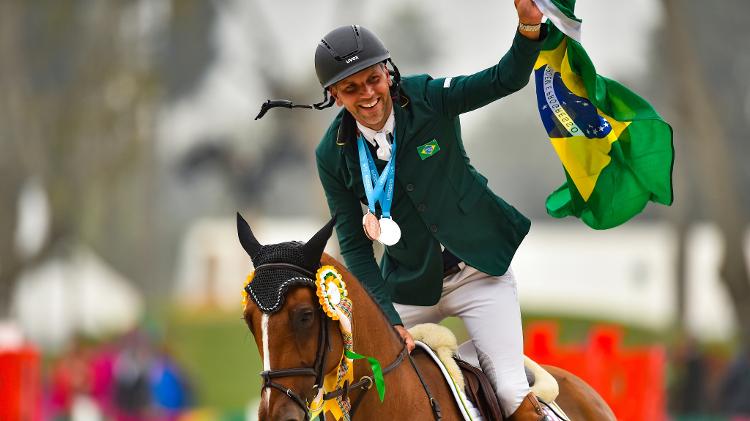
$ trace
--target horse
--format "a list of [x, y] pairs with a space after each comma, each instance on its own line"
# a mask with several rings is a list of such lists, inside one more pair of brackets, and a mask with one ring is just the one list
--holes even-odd
[[[343, 265], [323, 250], [331, 235], [335, 219], [331, 220], [306, 243], [296, 242], [261, 245], [253, 234], [248, 223], [237, 213], [237, 228], [240, 242], [254, 264], [252, 279], [245, 289], [247, 296], [243, 303], [243, 317], [253, 336], [263, 362], [261, 397], [258, 419], [262, 421], [306, 421], [311, 419], [311, 402], [347, 397], [346, 415], [360, 419], [464, 420], [441, 372], [431, 358], [422, 352], [408, 353], [403, 341], [369, 293]], [[316, 289], [314, 280], [322, 268], [332, 268], [344, 280], [347, 297], [352, 302], [351, 321], [351, 342], [356, 352], [373, 358], [381, 363], [385, 390], [385, 400], [379, 401], [379, 394], [371, 391], [374, 381], [374, 370], [366, 358], [354, 360], [352, 382], [347, 381], [333, 390], [323, 390], [324, 377], [340, 367], [347, 338], [340, 327], [325, 311], [323, 297]], [[560, 368], [544, 366], [559, 384], [559, 395], [556, 402], [571, 419], [577, 421], [598, 421], [617, 420], [599, 394], [578, 377]]]

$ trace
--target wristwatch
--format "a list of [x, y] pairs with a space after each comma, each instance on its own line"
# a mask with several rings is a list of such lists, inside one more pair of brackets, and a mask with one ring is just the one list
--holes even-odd
[[540, 31], [541, 25], [541, 23], [536, 24], [532, 25], [521, 23], [519, 22], [518, 28], [522, 31], [535, 32], [536, 32]]

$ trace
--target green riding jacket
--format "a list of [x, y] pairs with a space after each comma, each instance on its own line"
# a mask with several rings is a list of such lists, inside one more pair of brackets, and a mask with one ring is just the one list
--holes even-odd
[[[486, 105], [520, 89], [527, 84], [543, 40], [532, 41], [516, 33], [512, 46], [497, 65], [469, 76], [435, 79], [425, 74], [402, 78], [400, 104], [394, 103], [396, 150], [395, 186], [391, 215], [401, 228], [402, 236], [397, 244], [386, 248], [379, 268], [376, 262], [371, 242], [365, 235], [362, 227], [363, 205], [367, 203], [362, 180], [356, 141], [357, 133], [355, 119], [343, 109], [327, 130], [316, 150], [317, 166], [331, 214], [337, 215], [336, 228], [341, 251], [348, 269], [365, 285], [393, 324], [402, 323], [392, 302], [414, 305], [435, 305], [441, 297], [443, 272], [441, 244], [467, 264], [491, 275], [501, 275], [506, 272], [516, 250], [529, 230], [531, 222], [487, 187], [487, 179], [472, 167], [462, 144], [459, 115]], [[420, 154], [418, 148], [435, 140], [439, 149], [431, 155]], [[378, 162], [380, 171], [385, 163]]]

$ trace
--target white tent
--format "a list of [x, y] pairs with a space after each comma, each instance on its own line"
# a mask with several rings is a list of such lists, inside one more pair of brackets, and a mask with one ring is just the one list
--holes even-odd
[[[245, 281], [252, 268], [248, 255], [242, 248], [237, 237], [236, 221], [234, 217], [224, 219], [201, 219], [190, 227], [183, 240], [176, 270], [175, 295], [181, 304], [194, 307], [209, 306], [216, 306], [226, 311], [240, 311], [241, 293]], [[328, 221], [309, 218], [279, 219], [274, 218], [247, 218], [254, 233], [262, 244], [270, 244], [292, 240], [306, 241], [320, 229]], [[337, 240], [330, 239], [326, 251], [335, 255]]]
[[95, 337], [125, 332], [139, 322], [143, 309], [143, 299], [135, 289], [130, 281], [107, 265], [101, 258], [91, 251], [80, 247], [68, 260], [56, 259], [46, 263], [34, 270], [26, 273], [21, 277], [14, 298], [14, 313], [26, 337], [44, 349], [53, 351], [61, 349], [76, 332]]

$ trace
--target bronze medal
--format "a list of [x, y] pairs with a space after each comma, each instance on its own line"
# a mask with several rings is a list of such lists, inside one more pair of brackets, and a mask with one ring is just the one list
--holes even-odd
[[375, 215], [368, 211], [363, 217], [362, 223], [365, 234], [369, 240], [378, 240], [381, 234], [380, 223]]

